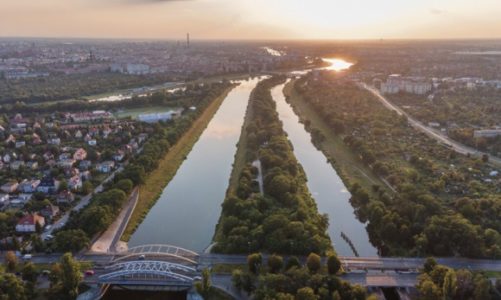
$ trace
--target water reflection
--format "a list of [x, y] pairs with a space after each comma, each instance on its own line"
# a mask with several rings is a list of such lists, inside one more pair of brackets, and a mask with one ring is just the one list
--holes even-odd
[[346, 70], [355, 64], [340, 58], [322, 58], [322, 60], [331, 64], [331, 65], [322, 69], [326, 70], [335, 71], [337, 72]]

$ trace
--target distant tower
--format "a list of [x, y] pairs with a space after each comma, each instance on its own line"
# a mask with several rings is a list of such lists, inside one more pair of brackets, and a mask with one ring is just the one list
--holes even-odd
[[190, 46], [190, 35], [191, 34], [187, 33], [187, 48], [191, 47]]

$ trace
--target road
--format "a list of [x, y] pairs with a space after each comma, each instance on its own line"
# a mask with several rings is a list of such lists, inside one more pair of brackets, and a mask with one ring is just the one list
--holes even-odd
[[364, 83], [360, 83], [360, 87], [361, 86], [370, 92], [386, 107], [391, 110], [396, 111], [398, 115], [405, 116], [408, 120], [409, 124], [416, 129], [421, 131], [437, 141], [450, 147], [455, 151], [461, 154], [465, 155], [470, 154], [476, 157], [481, 157], [488, 154], [490, 163], [496, 166], [501, 166], [501, 158], [497, 157], [462, 144], [452, 139], [438, 131], [431, 128], [425, 125], [411, 116], [399, 107], [391, 102], [386, 98], [377, 90], [375, 88], [371, 87]]
[[52, 235], [53, 231], [62, 228], [67, 222], [72, 211], [77, 212], [89, 204], [89, 203], [92, 198], [93, 194], [96, 194], [102, 192], [104, 188], [103, 185], [113, 179], [117, 173], [123, 171], [123, 165], [113, 172], [98, 186], [93, 190], [93, 192], [81, 198], [79, 202], [70, 210], [67, 211], [63, 216], [53, 223], [50, 229], [43, 232], [41, 236], [42, 240], [47, 240], [49, 235]]

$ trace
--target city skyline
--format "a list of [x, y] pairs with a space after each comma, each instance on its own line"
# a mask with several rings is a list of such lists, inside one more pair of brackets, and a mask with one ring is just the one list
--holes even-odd
[[278, 0], [272, 2], [261, 0], [250, 1], [208, 0], [111, 0], [107, 1], [87, 0], [45, 0], [34, 3], [26, 0], [15, 1], [7, 0], [0, 0], [0, 37], [62, 37], [97, 38], [184, 39], [186, 32], [190, 32], [196, 39], [399, 39], [453, 39], [476, 38], [501, 38], [501, 20], [497, 17], [501, 12], [501, 6], [494, 0], [483, 0], [472, 3], [466, 0], [454, 1], [450, 0], [400, 1], [391, 0], [373, 1], [361, 0], [348, 2], [317, 0], [309, 1], [307, 7], [303, 1], [297, 0], [290, 1]]

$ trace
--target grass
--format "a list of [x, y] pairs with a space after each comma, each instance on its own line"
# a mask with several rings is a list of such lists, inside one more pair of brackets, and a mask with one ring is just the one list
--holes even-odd
[[205, 110], [192, 125], [190, 129], [178, 140], [176, 144], [171, 147], [166, 155], [160, 160], [156, 169], [148, 174], [144, 184], [139, 187], [139, 200], [121, 239], [123, 241], [128, 241], [135, 230], [147, 214], [149, 210], [157, 201], [165, 187], [175, 175], [177, 171], [193, 147], [228, 94], [233, 88], [233, 86], [228, 88], [225, 92], [211, 102]]
[[311, 127], [320, 130], [325, 137], [325, 141], [319, 145], [319, 148], [329, 160], [347, 187], [349, 187], [356, 182], [366, 189], [369, 193], [373, 193], [372, 189], [373, 185], [378, 185], [390, 193], [392, 192], [388, 186], [369, 168], [363, 164], [357, 156], [344, 143], [341, 136], [334, 134], [330, 127], [321, 118], [301, 97], [294, 88], [294, 81], [290, 81], [284, 88], [284, 92], [287, 97], [287, 101], [291, 104], [295, 112], [302, 121], [307, 120], [311, 121]]

